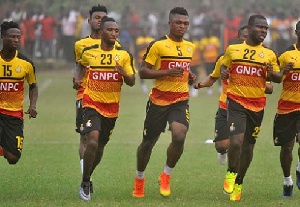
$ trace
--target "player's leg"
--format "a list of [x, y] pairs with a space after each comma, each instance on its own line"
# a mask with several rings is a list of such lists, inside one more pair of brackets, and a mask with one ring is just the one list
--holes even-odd
[[84, 154], [83, 161], [84, 165], [83, 170], [82, 181], [81, 186], [79, 191], [80, 197], [84, 200], [89, 200], [91, 199], [90, 192], [90, 178], [97, 152], [99, 143], [99, 139], [101, 127], [101, 120], [99, 114], [96, 110], [89, 108], [85, 108], [84, 111], [84, 128], [83, 132], [87, 137], [87, 143], [86, 148]]
[[4, 158], [8, 161], [8, 163], [12, 165], [17, 163], [19, 161], [23, 147], [24, 136], [23, 133], [23, 127], [24, 125], [23, 120], [20, 119], [15, 117], [4, 115], [2, 113], [1, 118], [1, 143], [3, 150], [3, 154]]
[[133, 194], [134, 197], [144, 197], [145, 193], [144, 191], [145, 179], [145, 171], [151, 156], [152, 150], [156, 143], [160, 135], [165, 129], [167, 122], [166, 116], [168, 107], [163, 107], [155, 105], [149, 101], [148, 101], [146, 109], [147, 112], [146, 117], [144, 122], [143, 137], [141, 144], [137, 147], [137, 169], [135, 177], [134, 187]]
[[159, 178], [160, 184], [160, 194], [165, 197], [171, 195], [170, 182], [171, 174], [173, 169], [176, 165], [180, 158], [183, 152], [186, 135], [188, 130], [190, 117], [189, 110], [189, 106], [187, 101], [182, 101], [171, 106], [168, 118], [168, 120], [170, 127], [172, 138], [167, 150], [167, 159], [165, 164], [164, 169]]
[[215, 137], [214, 141], [215, 145], [215, 148], [218, 153], [218, 159], [220, 164], [223, 165], [227, 163], [227, 153], [230, 143], [229, 134], [229, 130], [227, 126], [227, 110], [219, 108], [216, 114], [215, 121]]
[[296, 123], [296, 127], [297, 135], [296, 137], [298, 145], [298, 162], [296, 170], [296, 184], [299, 190], [300, 190], [300, 118], [298, 116], [300, 115], [297, 115], [298, 118]]
[[228, 156], [228, 166], [223, 185], [223, 191], [228, 194], [230, 194], [233, 192], [236, 175], [237, 171], [236, 170], [236, 166], [238, 166], [240, 161], [240, 157], [241, 149], [243, 142], [244, 138], [244, 134], [246, 130], [246, 123], [247, 119], [246, 112], [245, 108], [236, 102], [231, 99], [228, 98], [227, 102], [228, 102], [227, 110], [228, 112], [228, 120], [227, 124], [229, 129], [230, 143], [227, 154]]
[[293, 157], [292, 156], [292, 152], [294, 145], [296, 133], [296, 120], [295, 113], [290, 113], [288, 114], [276, 114], [274, 121], [273, 132], [273, 138], [274, 144], [275, 146], [279, 146], [281, 147], [280, 154], [280, 162], [284, 177], [283, 180], [283, 196], [285, 197], [294, 195], [293, 194], [293, 183], [291, 173], [291, 166]]

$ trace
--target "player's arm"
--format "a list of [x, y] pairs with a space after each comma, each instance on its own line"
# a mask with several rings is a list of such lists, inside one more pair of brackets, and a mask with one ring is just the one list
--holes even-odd
[[123, 76], [123, 79], [126, 85], [127, 84], [128, 86], [132, 86], [131, 87], [135, 85], [135, 74], [129, 75], [128, 75], [122, 66], [116, 61], [116, 64], [115, 69], [119, 74]]
[[142, 62], [141, 68], [139, 72], [139, 75], [141, 79], [154, 79], [167, 76], [180, 77], [184, 76], [183, 75], [184, 69], [181, 67], [174, 67], [170, 69], [162, 70], [155, 70], [151, 64], [145, 61]]
[[221, 70], [220, 68], [221, 72], [221, 79], [224, 80], [229, 78], [230, 70], [229, 68], [223, 65], [221, 65]]
[[80, 83], [84, 76], [86, 72], [87, 69], [88, 68], [79, 63], [77, 63], [74, 70], [74, 81], [73, 85], [74, 87], [74, 83], [79, 84], [80, 87]]
[[283, 75], [283, 72], [275, 72], [273, 69], [273, 65], [269, 63], [265, 63], [265, 66], [267, 71], [267, 75], [266, 79], [267, 81], [271, 81], [277, 83], [281, 83]]
[[213, 85], [218, 79], [218, 78], [213, 77], [209, 75], [210, 76], [207, 76], [204, 80], [199, 82], [194, 85], [194, 88], [197, 89], [203, 88], [205, 87], [209, 87]]
[[29, 118], [36, 118], [37, 114], [36, 107], [36, 105], [38, 97], [38, 88], [36, 83], [33, 83], [29, 85], [29, 98], [30, 104], [28, 109], [27, 112], [24, 113], [29, 114]]

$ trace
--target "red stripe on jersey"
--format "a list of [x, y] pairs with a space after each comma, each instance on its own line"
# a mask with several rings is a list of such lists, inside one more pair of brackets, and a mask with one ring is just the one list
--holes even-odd
[[237, 96], [233, 95], [235, 94], [228, 93], [227, 96], [231, 99], [235, 101], [243, 106], [247, 109], [251, 110], [252, 111], [258, 112], [262, 110], [265, 107], [266, 103], [266, 97], [254, 98], [248, 98]]
[[23, 119], [23, 111], [9, 111], [4, 109], [0, 109], [0, 114], [3, 114], [15, 117], [22, 119]]
[[119, 109], [119, 103], [103, 103], [92, 100], [87, 94], [84, 94], [82, 104], [83, 102], [83, 107], [88, 107], [93, 108], [102, 115], [106, 117], [112, 118], [117, 117], [118, 117]]
[[278, 113], [280, 114], [284, 114], [289, 113], [295, 111], [300, 111], [300, 103], [291, 102], [286, 100], [281, 100], [283, 99], [279, 100], [278, 105]]
[[83, 98], [83, 95], [84, 89], [85, 88], [81, 87], [77, 90], [77, 100], [79, 100]]
[[155, 104], [164, 106], [167, 105], [181, 101], [186, 100], [189, 98], [189, 93], [187, 92], [177, 92], [163, 91], [156, 89], [158, 88], [153, 88], [151, 92], [150, 97], [151, 101]]
[[227, 110], [227, 104], [225, 102], [221, 101], [219, 101], [219, 106], [222, 110], [223, 109]]

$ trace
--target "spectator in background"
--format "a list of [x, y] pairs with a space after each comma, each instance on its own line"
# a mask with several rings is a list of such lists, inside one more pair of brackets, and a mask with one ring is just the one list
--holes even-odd
[[285, 50], [289, 43], [290, 37], [290, 23], [286, 16], [285, 12], [281, 10], [279, 10], [277, 16], [277, 17], [272, 23], [270, 26], [271, 29], [273, 34], [273, 39], [274, 43], [272, 49], [273, 49], [278, 53], [276, 54], [280, 54]]
[[48, 12], [45, 12], [44, 18], [40, 20], [41, 28], [42, 26], [41, 33], [41, 44], [42, 58], [50, 59], [54, 58], [55, 53], [54, 48], [55, 33], [56, 23], [56, 19], [52, 16], [49, 15]]
[[238, 15], [236, 16], [235, 14], [237, 13], [233, 12], [233, 7], [229, 7], [227, 10], [225, 23], [224, 26], [224, 48], [227, 48], [229, 44], [231, 44], [235, 42], [236, 41], [237, 33], [238, 29], [239, 29], [242, 18]]
[[[205, 33], [205, 37], [201, 39], [200, 44], [199, 42], [201, 62], [206, 72], [206, 76], [207, 76], [213, 72], [215, 64], [215, 62], [217, 59], [219, 55], [220, 43], [219, 38], [211, 34], [210, 28], [206, 28]], [[211, 87], [209, 87], [207, 91], [207, 94], [208, 96], [212, 95], [213, 91]], [[219, 84], [220, 86], [221, 89], [221, 84]]]
[[62, 40], [64, 56], [66, 62], [72, 63], [74, 60], [74, 52], [73, 54], [74, 48], [75, 36], [77, 19], [77, 15], [76, 11], [72, 10], [69, 10], [63, 17], [61, 22], [62, 36]]
[[25, 35], [24, 50], [26, 54], [30, 57], [34, 57], [34, 53], [35, 35], [36, 22], [33, 18], [33, 14], [32, 12], [28, 12], [27, 16], [23, 22], [25, 29], [25, 33], [22, 35]]
[[[153, 41], [154, 41], [154, 38], [149, 35], [149, 27], [142, 27], [144, 28], [140, 28], [140, 35], [137, 37], [135, 45], [136, 45], [136, 58], [138, 65], [138, 67], [139, 69], [143, 61], [143, 57], [149, 44]], [[140, 83], [143, 93], [148, 95], [149, 90], [147, 85], [144, 79], [140, 79]]]

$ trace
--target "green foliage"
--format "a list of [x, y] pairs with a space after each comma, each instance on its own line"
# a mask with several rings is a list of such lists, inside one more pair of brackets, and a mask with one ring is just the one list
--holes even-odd
[[[269, 96], [263, 123], [254, 154], [253, 160], [244, 182], [244, 189], [241, 202], [235, 203], [230, 202], [228, 197], [222, 193], [222, 183], [226, 170], [226, 166], [219, 166], [217, 159], [217, 154], [213, 145], [203, 143], [208, 139], [213, 139], [214, 118], [218, 103], [218, 97], [217, 86], [215, 86], [213, 96], [207, 97], [205, 89], [201, 89], [199, 97], [190, 99], [191, 123], [186, 142], [184, 154], [174, 170], [171, 182], [172, 194], [169, 198], [164, 198], [159, 195], [157, 180], [165, 162], [166, 154], [166, 149], [170, 141], [170, 134], [167, 130], [160, 138], [153, 151], [151, 159], [146, 172], [146, 197], [142, 199], [131, 198], [136, 164], [136, 150], [141, 140], [143, 123], [147, 98], [141, 91], [137, 77], [137, 85], [131, 88], [124, 85], [121, 100], [121, 112], [111, 139], [105, 150], [103, 159], [93, 175], [94, 191], [91, 202], [82, 202], [77, 194], [81, 180], [78, 151], [79, 135], [74, 131], [75, 125], [75, 92], [72, 88], [71, 70], [64, 70], [60, 67], [60, 70], [42, 71], [38, 73], [40, 93], [37, 109], [39, 114], [37, 118], [29, 120], [25, 117], [25, 135], [24, 148], [21, 159], [17, 165], [10, 167], [4, 159], [0, 157], [1, 179], [1, 189], [0, 194], [1, 206], [10, 207], [89, 206], [150, 206], [196, 206], [255, 206], [299, 206], [299, 190], [294, 187], [295, 195], [290, 199], [281, 198], [283, 180], [279, 160], [279, 148], [272, 146], [272, 124], [279, 95], [280, 85], [275, 85], [274, 94]], [[292, 166], [292, 174], [295, 183], [295, 161]], [[294, 150], [295, 160], [296, 161], [296, 150]], [[24, 102], [26, 108], [29, 102]], [[152, 81], [147, 81], [150, 86]]]

